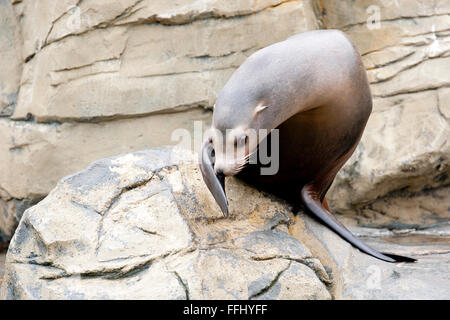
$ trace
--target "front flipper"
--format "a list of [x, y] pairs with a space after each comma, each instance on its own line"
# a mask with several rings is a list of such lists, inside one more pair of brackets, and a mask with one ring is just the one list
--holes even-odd
[[201, 151], [200, 158], [200, 169], [202, 173], [203, 179], [214, 198], [221, 209], [224, 216], [228, 216], [228, 202], [226, 198], [225, 189], [225, 177], [222, 175], [219, 176], [215, 174], [214, 167], [214, 150], [213, 145], [211, 141], [207, 140], [204, 144]]
[[358, 239], [343, 225], [327, 210], [323, 206], [318, 198], [317, 194], [311, 185], [307, 185], [302, 188], [301, 195], [302, 199], [306, 207], [325, 224], [345, 240], [363, 252], [384, 261], [391, 262], [415, 262], [416, 260], [412, 258], [386, 253], [381, 253], [370, 247], [360, 240]]

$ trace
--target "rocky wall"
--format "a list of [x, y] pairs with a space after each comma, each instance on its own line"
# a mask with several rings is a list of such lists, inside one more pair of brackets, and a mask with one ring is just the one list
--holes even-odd
[[373, 98], [373, 110], [360, 144], [352, 157], [338, 175], [329, 193], [329, 200], [335, 210], [354, 214], [357, 209], [363, 224], [396, 228], [430, 225], [449, 219], [450, 184], [450, 72], [450, 1], [408, 0], [380, 0], [342, 1], [323, 0], [317, 2], [315, 8], [323, 28], [337, 28], [342, 30], [352, 39], [362, 56], [371, 86]]
[[2, 0], [0, 14], [0, 51], [3, 55], [0, 67], [0, 238], [4, 241], [10, 238], [24, 209], [47, 194], [61, 177], [77, 171], [98, 158], [175, 143], [170, 136], [175, 129], [184, 128], [192, 132], [195, 120], [204, 122], [204, 130], [210, 125], [211, 111], [216, 95], [232, 73], [252, 52], [294, 34], [317, 27], [312, 4], [310, 0], [292, 1], [269, 0], [261, 1], [182, 1], [124, 0], [109, 2], [96, 0], [76, 1], [31, 0], [15, 1]]
[[96, 159], [173, 143], [171, 132], [182, 127], [193, 133], [195, 120], [202, 121], [205, 130], [210, 124], [212, 106], [217, 94], [234, 70], [254, 51], [299, 32], [320, 28], [341, 29], [354, 41], [362, 56], [372, 88], [374, 108], [360, 145], [351, 159], [340, 172], [328, 195], [333, 211], [357, 216], [361, 225], [406, 228], [448, 221], [450, 196], [449, 136], [450, 100], [450, 47], [449, 2], [442, 0], [377, 0], [345, 1], [320, 0], [262, 1], [176, 0], [164, 1], [142, 0], [98, 1], [0, 0], [0, 242], [10, 239], [24, 210], [44, 197], [61, 177], [76, 172]]

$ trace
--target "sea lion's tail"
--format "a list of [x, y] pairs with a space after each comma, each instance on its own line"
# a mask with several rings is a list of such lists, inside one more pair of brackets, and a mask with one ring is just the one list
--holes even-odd
[[388, 253], [381, 253], [367, 245], [356, 237], [343, 225], [327, 210], [323, 206], [318, 198], [317, 193], [312, 190], [308, 184], [302, 188], [301, 195], [302, 199], [306, 207], [318, 218], [331, 229], [348, 242], [363, 252], [381, 260], [392, 263], [399, 262], [415, 262], [416, 259]]

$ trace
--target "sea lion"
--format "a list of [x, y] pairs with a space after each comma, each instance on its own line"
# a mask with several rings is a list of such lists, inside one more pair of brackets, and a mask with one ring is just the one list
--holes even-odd
[[[353, 153], [360, 140], [372, 109], [372, 99], [365, 69], [357, 50], [345, 34], [337, 30], [321, 30], [301, 33], [257, 51], [247, 58], [233, 74], [219, 94], [214, 107], [211, 133], [203, 144], [200, 160], [200, 168], [205, 182], [224, 214], [228, 215], [228, 204], [225, 193], [225, 176], [235, 175], [260, 188], [266, 189], [290, 200], [299, 200], [310, 212], [352, 245], [369, 255], [388, 262], [415, 261], [414, 259], [376, 251], [351, 234], [329, 211], [325, 196], [338, 171]], [[251, 140], [250, 133], [260, 129], [278, 129], [279, 139], [279, 169], [274, 175], [261, 175], [262, 163], [248, 164], [250, 155], [254, 155], [262, 141], [269, 141], [273, 138], [271, 133]], [[230, 151], [242, 155], [229, 157]]]

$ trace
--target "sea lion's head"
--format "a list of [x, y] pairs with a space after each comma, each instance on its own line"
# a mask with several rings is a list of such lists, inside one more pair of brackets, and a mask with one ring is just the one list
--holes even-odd
[[263, 134], [260, 130], [263, 123], [260, 118], [260, 115], [267, 107], [264, 102], [260, 101], [241, 109], [235, 107], [231, 108], [218, 99], [214, 108], [212, 127], [209, 132], [203, 147], [200, 160], [200, 166], [204, 180], [225, 215], [228, 215], [228, 205], [225, 194], [225, 176], [233, 176], [240, 172], [247, 164], [251, 156], [256, 152], [259, 142], [264, 138]]
[[[240, 172], [248, 162], [249, 158], [257, 149], [260, 140], [263, 136], [259, 129], [261, 129], [260, 125], [259, 116], [262, 111], [268, 107], [261, 102], [253, 107], [250, 114], [242, 112], [231, 117], [224, 117], [222, 116], [220, 107], [216, 107], [213, 117], [213, 123], [210, 134], [208, 138], [213, 145], [215, 156], [215, 160], [214, 169], [217, 175], [233, 176]], [[228, 120], [222, 121], [223, 118]]]

